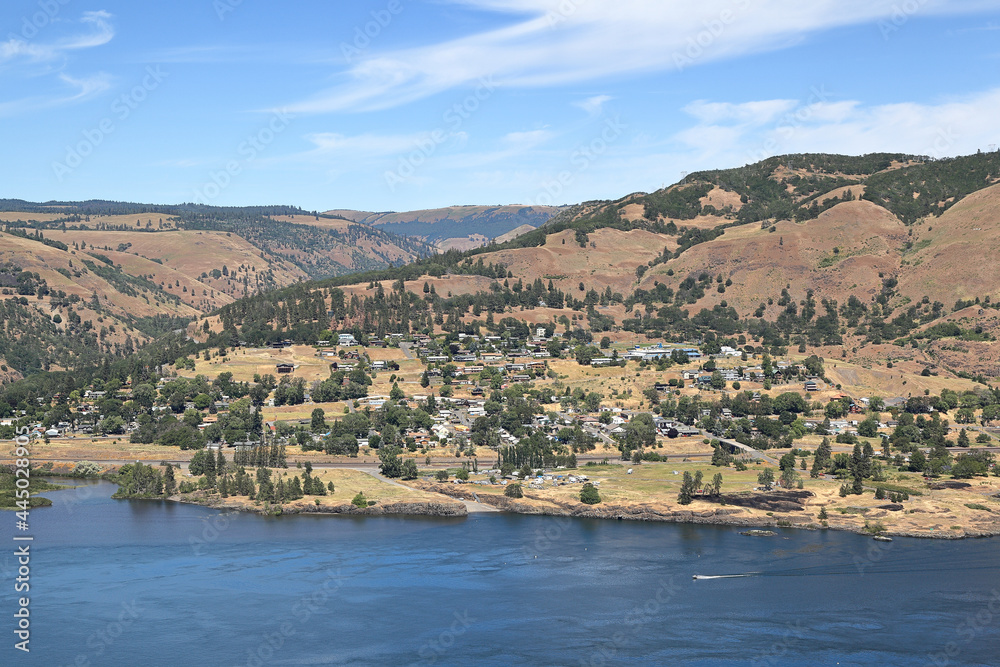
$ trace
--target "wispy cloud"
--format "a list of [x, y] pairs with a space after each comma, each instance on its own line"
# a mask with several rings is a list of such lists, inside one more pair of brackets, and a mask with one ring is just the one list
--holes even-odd
[[71, 33], [43, 39], [44, 35], [29, 40], [12, 34], [6, 42], [0, 42], [0, 73], [5, 74], [13, 73], [33, 80], [41, 76], [48, 76], [53, 82], [47, 94], [31, 95], [0, 103], [0, 117], [8, 117], [85, 101], [109, 89], [111, 85], [111, 77], [103, 71], [83, 76], [75, 76], [66, 72], [66, 62], [73, 52], [102, 46], [113, 39], [115, 31], [111, 23], [112, 15], [104, 10], [84, 12], [78, 21], [59, 22], [71, 26]]
[[610, 95], [599, 95], [591, 97], [579, 102], [575, 102], [574, 105], [585, 111], [588, 115], [595, 116], [600, 114], [605, 104], [613, 99]]
[[96, 47], [106, 44], [114, 37], [115, 32], [111, 22], [112, 15], [104, 10], [84, 12], [78, 22], [87, 30], [46, 41], [40, 40], [29, 40], [12, 35], [4, 42], [0, 43], [0, 63], [22, 59], [28, 62], [46, 62], [62, 58], [72, 51]]
[[111, 87], [111, 77], [105, 73], [100, 73], [85, 77], [76, 78], [64, 73], [60, 73], [57, 78], [63, 83], [63, 92], [49, 97], [43, 96], [31, 96], [0, 103], [0, 117], [8, 117], [80, 102], [94, 97], [107, 90]]
[[[630, 73], [670, 70], [795, 44], [814, 33], [841, 26], [876, 21], [898, 13], [899, 0], [774, 0], [765, 4], [743, 0], [706, 0], [696, 3], [654, 2], [647, 0], [619, 0], [613, 3], [586, 0], [449, 0], [455, 3], [483, 10], [517, 14], [513, 23], [497, 29], [425, 46], [371, 55], [338, 75], [342, 83], [288, 106], [292, 112], [313, 113], [386, 109], [469, 83], [492, 74], [502, 86], [547, 86], [599, 79]], [[926, 0], [920, 3], [920, 14], [931, 15], [1000, 7], [1000, 0], [977, 0], [962, 3]]]
[[[701, 164], [706, 156], [721, 166], [737, 166], [777, 154], [815, 152], [858, 154], [873, 152], [902, 152], [940, 157], [971, 153], [1000, 142], [1000, 135], [992, 118], [1000, 104], [1000, 87], [972, 95], [928, 104], [905, 102], [877, 105], [866, 105], [859, 101], [806, 100], [797, 103], [786, 100], [766, 100], [736, 104], [699, 102], [684, 108], [698, 122], [674, 135], [680, 154]], [[766, 110], [757, 115], [746, 110]], [[718, 110], [714, 113], [706, 113], [706, 109]]]

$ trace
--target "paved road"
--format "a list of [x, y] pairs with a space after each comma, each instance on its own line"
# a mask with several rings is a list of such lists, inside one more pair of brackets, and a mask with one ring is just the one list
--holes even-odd
[[702, 430], [702, 434], [706, 437], [719, 440], [721, 442], [750, 454], [752, 458], [765, 461], [773, 465], [779, 465], [779, 461], [765, 454], [760, 451], [731, 439], [719, 437]]
[[401, 342], [399, 346], [401, 350], [405, 355], [406, 359], [411, 360], [416, 358], [411, 351], [411, 343]]
[[[412, 491], [413, 489], [394, 480], [381, 475], [377, 467], [359, 467], [357, 469], [379, 480], [388, 484]], [[464, 504], [470, 513], [499, 512], [498, 508], [475, 501], [463, 500], [458, 501]], [[450, 497], [443, 494], [438, 494], [450, 501], [459, 500]], [[474, 498], [478, 496], [473, 492]]]

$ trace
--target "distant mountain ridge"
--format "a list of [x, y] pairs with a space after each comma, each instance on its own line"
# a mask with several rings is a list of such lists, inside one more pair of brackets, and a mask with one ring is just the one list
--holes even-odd
[[39, 203], [0, 198], [0, 324], [0, 381], [35, 371], [89, 363], [105, 354], [127, 355], [156, 338], [241, 297], [277, 289], [303, 281], [401, 265], [432, 253], [435, 249], [421, 240], [345, 220], [332, 219], [289, 206], [219, 207], [189, 204], [157, 205], [99, 200]]
[[522, 205], [505, 205], [501, 206], [458, 206], [402, 212], [378, 212], [356, 211], [344, 209], [327, 211], [326, 214], [381, 228], [394, 233], [423, 238], [430, 243], [439, 243], [448, 239], [461, 239], [477, 235], [492, 239], [502, 236], [520, 227], [529, 226], [536, 229], [561, 211], [563, 207]]

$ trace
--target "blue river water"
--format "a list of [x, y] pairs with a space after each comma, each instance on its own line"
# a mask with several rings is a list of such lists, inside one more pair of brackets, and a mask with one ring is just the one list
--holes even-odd
[[[850, 533], [783, 530], [773, 537], [747, 537], [731, 527], [582, 520], [484, 513], [461, 519], [288, 516], [269, 518], [168, 503], [111, 500], [114, 485], [87, 482], [77, 489], [47, 493], [54, 506], [31, 511], [30, 655], [14, 649], [14, 516], [2, 512], [4, 548], [0, 563], [4, 581], [2, 665], [211, 665], [220, 667], [282, 665], [1000, 665], [1000, 539], [951, 541], [903, 539], [884, 544]], [[754, 576], [694, 581], [692, 575], [749, 574]]]

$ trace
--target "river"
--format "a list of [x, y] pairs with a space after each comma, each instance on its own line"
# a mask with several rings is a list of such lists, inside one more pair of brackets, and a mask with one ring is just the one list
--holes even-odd
[[[31, 655], [13, 649], [14, 579], [17, 567], [12, 546], [3, 550], [5, 641], [2, 664], [69, 665], [510, 665], [996, 665], [1000, 654], [1000, 539], [953, 541], [898, 538], [887, 544], [845, 532], [781, 530], [773, 537], [742, 536], [734, 527], [586, 520], [485, 513], [457, 519], [295, 516], [268, 518], [171, 503], [112, 500], [113, 484], [89, 482], [76, 489], [46, 493], [54, 506], [31, 511]], [[14, 514], [2, 513], [6, 543], [13, 546]], [[749, 574], [754, 576], [694, 581], [692, 575]]]

